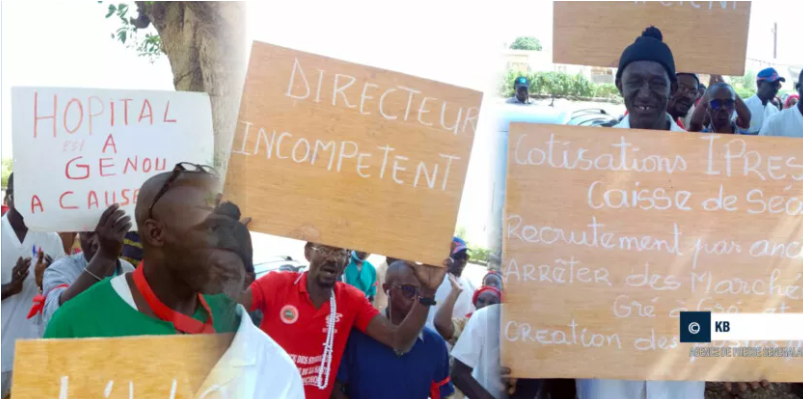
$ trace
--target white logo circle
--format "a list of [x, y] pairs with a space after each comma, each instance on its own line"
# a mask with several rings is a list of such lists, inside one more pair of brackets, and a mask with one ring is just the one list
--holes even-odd
[[689, 324], [688, 329], [689, 332], [694, 335], [700, 332], [700, 326], [697, 322], [693, 322]]

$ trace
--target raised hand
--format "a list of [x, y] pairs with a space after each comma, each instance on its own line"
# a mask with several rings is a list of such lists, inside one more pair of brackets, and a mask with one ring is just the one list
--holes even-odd
[[15, 266], [12, 271], [12, 275], [11, 280], [6, 286], [9, 295], [13, 295], [17, 294], [22, 291], [23, 284], [25, 280], [28, 275], [31, 263], [31, 258], [25, 258], [19, 257], [17, 262]]
[[96, 228], [96, 231], [99, 249], [98, 253], [109, 259], [117, 259], [121, 253], [126, 233], [132, 228], [131, 217], [127, 216], [123, 210], [116, 203], [105, 210], [100, 219]]
[[412, 264], [415, 274], [417, 278], [423, 286], [425, 288], [431, 291], [435, 292], [443, 281], [448, 269], [451, 265], [453, 261], [451, 258], [446, 258], [442, 263], [442, 267], [420, 264]]
[[451, 285], [451, 289], [453, 293], [460, 294], [464, 289], [459, 279], [454, 275], [450, 273], [447, 275]]

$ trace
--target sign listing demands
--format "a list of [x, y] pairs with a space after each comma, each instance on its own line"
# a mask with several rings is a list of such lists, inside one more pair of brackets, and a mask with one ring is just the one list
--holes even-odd
[[[657, 26], [663, 34], [663, 40], [672, 50], [678, 72], [740, 76], [744, 74], [751, 4], [747, 1], [715, 1], [697, 2], [675, 1], [637, 1], [593, 2], [555, 1], [554, 6], [554, 63], [598, 66], [617, 68], [620, 55], [648, 26]], [[702, 46], [696, 38], [705, 38], [706, 45]]]
[[[719, 381], [798, 381], [803, 373], [800, 357], [726, 359], [693, 357], [693, 343], [680, 343], [679, 318], [682, 311], [709, 311], [715, 313], [802, 313], [802, 142], [796, 139], [714, 135], [525, 124], [515, 123], [510, 128], [503, 264], [506, 298], [501, 327], [503, 362], [517, 377]], [[710, 346], [801, 348], [801, 341], [713, 342]]]
[[157, 91], [17, 87], [12, 89], [15, 204], [30, 229], [37, 231], [73, 232], [93, 230], [101, 214], [109, 206], [117, 202], [128, 214], [133, 216], [139, 188], [152, 175], [171, 170], [178, 161], [211, 165], [213, 158], [213, 138], [211, 110], [208, 95], [200, 93]]
[[439, 265], [447, 255], [456, 220], [477, 122], [482, 93], [406, 75], [266, 44], [255, 42], [252, 50], [225, 188], [225, 195], [241, 206], [244, 214], [253, 217], [250, 229], [261, 232]]

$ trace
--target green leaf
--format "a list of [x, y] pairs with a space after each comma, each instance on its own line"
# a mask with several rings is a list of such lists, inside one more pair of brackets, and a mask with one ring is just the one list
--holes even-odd
[[126, 4], [124, 4], [120, 3], [118, 7], [118, 15], [122, 17], [125, 17], [128, 11], [128, 5]]
[[108, 10], [107, 14], [106, 14], [105, 18], [109, 18], [112, 14], [114, 14], [116, 10], [116, 6], [112, 4], [110, 4]]
[[115, 37], [115, 36], [114, 33], [110, 34], [111, 38], [114, 39]]
[[127, 36], [127, 33], [125, 29], [122, 29], [118, 31], [118, 39], [124, 44], [125, 44]]

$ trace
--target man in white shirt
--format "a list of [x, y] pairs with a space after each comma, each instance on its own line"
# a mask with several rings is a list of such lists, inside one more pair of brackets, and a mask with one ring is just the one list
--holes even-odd
[[[800, 100], [795, 107], [791, 107], [770, 117], [765, 123], [760, 132], [760, 136], [780, 136], [798, 138], [802, 138], [804, 130], [804, 126], [802, 122], [802, 103]], [[799, 97], [800, 99], [802, 95], [802, 74], [800, 71], [799, 79], [797, 86]]]
[[[31, 308], [34, 298], [39, 292], [33, 271], [38, 260], [58, 259], [64, 256], [62, 241], [58, 234], [29, 231], [23, 219], [15, 207], [13, 175], [9, 177], [9, 185], [7, 194], [9, 210], [2, 218], [2, 262], [1, 266], [2, 274], [2, 394], [3, 398], [10, 392], [15, 346], [15, 342], [20, 339], [42, 338], [44, 326], [40, 317], [28, 319], [28, 313]], [[37, 255], [41, 252], [42, 256]]]
[[746, 130], [741, 132], [742, 134], [757, 135], [770, 117], [780, 112], [778, 108], [772, 103], [785, 79], [779, 75], [775, 69], [771, 68], [766, 68], [759, 72], [757, 76], [757, 94], [744, 101], [751, 113], [751, 120], [750, 127]]
[[500, 304], [494, 304], [474, 312], [453, 349], [451, 354], [455, 361], [452, 374], [453, 383], [465, 394], [470, 398], [507, 398], [505, 388], [501, 379], [500, 352]]
[[[646, 129], [670, 131], [683, 131], [666, 112], [670, 94], [675, 91], [675, 66], [672, 53], [668, 46], [662, 42], [661, 34], [656, 28], [649, 28], [636, 42], [625, 50], [620, 61], [616, 84], [624, 98], [629, 115], [613, 128], [634, 129]], [[663, 381], [592, 379], [576, 379], [577, 398], [616, 398], [635, 399], [658, 398], [681, 398], [688, 399], [704, 397], [705, 382], [685, 381]]]
[[425, 326], [433, 330], [436, 330], [434, 323], [435, 316], [440, 306], [447, 298], [452, 290], [452, 286], [447, 275], [451, 274], [458, 279], [461, 285], [464, 289], [459, 296], [455, 303], [452, 316], [465, 316], [475, 311], [475, 309], [472, 299], [473, 294], [476, 289], [472, 283], [464, 277], [462, 277], [462, 273], [469, 260], [468, 248], [464, 240], [455, 236], [453, 240], [451, 248], [451, 257], [454, 261], [443, 281], [436, 291], [434, 298], [437, 304], [429, 310], [427, 321]]

